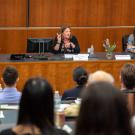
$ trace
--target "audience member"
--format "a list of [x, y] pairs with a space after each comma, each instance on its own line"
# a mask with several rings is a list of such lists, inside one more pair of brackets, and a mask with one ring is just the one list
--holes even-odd
[[80, 48], [77, 38], [75, 36], [71, 35], [71, 28], [69, 26], [65, 25], [66, 26], [62, 26], [59, 34], [58, 32], [57, 35], [54, 41], [53, 49], [54, 53], [80, 53]]
[[11, 66], [7, 66], [9, 67], [6, 67], [2, 75], [2, 81], [4, 82], [4, 86], [5, 86], [3, 90], [2, 91], [1, 93], [0, 91], [0, 103], [19, 103], [20, 98], [21, 94], [18, 90], [17, 91], [16, 85], [19, 79], [18, 75], [18, 71], [16, 70], [17, 69]]
[[80, 94], [83, 88], [87, 82], [88, 76], [88, 74], [86, 70], [82, 67], [78, 67], [74, 69], [73, 72], [73, 79], [77, 84], [77, 86], [72, 89], [64, 91], [64, 93], [62, 97], [62, 100], [71, 99], [75, 99], [80, 97]]
[[133, 92], [131, 91], [135, 92], [135, 64], [130, 64], [128, 63], [124, 65], [121, 69], [120, 74], [121, 84], [121, 88], [123, 91], [124, 92]]
[[18, 119], [16, 127], [12, 128], [13, 129], [8, 129], [1, 132], [0, 135], [25, 135], [44, 135], [67, 135], [67, 133], [54, 127], [54, 110], [53, 93], [51, 85], [45, 80], [40, 78], [31, 78], [25, 83], [22, 94], [21, 101], [20, 99], [19, 112]]
[[111, 74], [101, 70], [99, 70], [89, 75], [88, 82], [87, 84], [89, 84], [100, 81], [104, 81], [109, 83], [114, 84], [114, 79], [112, 75]]
[[127, 107], [127, 103], [125, 99], [125, 96], [117, 89], [112, 85], [110, 83], [104, 82], [97, 82], [87, 86], [85, 90], [83, 91], [82, 96], [82, 101], [79, 114], [77, 121], [76, 131], [75, 135], [132, 135], [132, 132], [130, 122], [130, 117], [131, 117]]

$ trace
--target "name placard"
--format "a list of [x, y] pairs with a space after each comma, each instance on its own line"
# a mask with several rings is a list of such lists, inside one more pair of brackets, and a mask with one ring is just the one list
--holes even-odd
[[87, 61], [88, 60], [88, 56], [90, 55], [87, 54], [77, 54], [79, 55], [74, 55], [73, 58], [73, 60], [78, 60]]
[[115, 55], [115, 59], [118, 60], [131, 60], [131, 56], [129, 55]]

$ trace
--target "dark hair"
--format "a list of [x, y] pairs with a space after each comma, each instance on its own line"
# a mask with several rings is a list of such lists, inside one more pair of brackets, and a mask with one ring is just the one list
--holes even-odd
[[110, 84], [106, 82], [97, 82], [90, 85], [84, 89], [83, 93], [82, 94], [82, 101], [78, 118], [77, 123], [76, 134], [74, 135], [98, 135], [102, 134], [103, 135], [116, 135], [117, 132], [117, 135], [131, 135], [130, 118], [129, 109], [128, 111], [127, 103], [125, 97], [120, 91]]
[[53, 106], [54, 108], [53, 97], [53, 93], [51, 85], [45, 80], [41, 78], [30, 78], [25, 84], [22, 92], [22, 96], [20, 102], [20, 107], [19, 111], [18, 120], [17, 124], [31, 124], [37, 126], [43, 133], [43, 130], [46, 128], [44, 127], [49, 127], [49, 128], [53, 127], [54, 123], [54, 113]]
[[88, 79], [88, 74], [86, 70], [82, 67], [78, 67], [74, 69], [73, 72], [73, 80], [77, 82], [78, 85], [85, 85]]
[[133, 89], [135, 86], [135, 65], [134, 64], [130, 64], [128, 63], [124, 65], [121, 69], [121, 78], [123, 83], [127, 89]]
[[71, 29], [72, 28], [68, 25], [62, 25], [60, 31], [62, 34], [67, 28]]
[[7, 86], [11, 86], [15, 84], [17, 80], [18, 76], [18, 72], [15, 67], [9, 66], [5, 68], [3, 73], [2, 76], [4, 82]]
[[135, 37], [135, 29], [134, 27], [133, 34]]

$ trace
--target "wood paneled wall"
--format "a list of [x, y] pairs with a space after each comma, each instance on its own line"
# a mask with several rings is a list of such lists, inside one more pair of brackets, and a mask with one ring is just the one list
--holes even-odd
[[64, 23], [69, 24], [71, 24], [71, 26], [110, 26], [131, 25], [135, 25], [135, 18], [132, 16], [135, 16], [134, 12], [135, 10], [135, 1], [133, 0], [83, 0], [67, 0], [69, 1], [63, 0], [30, 0], [30, 26], [59, 26]]
[[8, 30], [0, 30], [0, 54], [7, 53], [24, 53], [26, 52], [27, 42], [27, 30], [25, 29], [10, 29]]
[[[122, 36], [124, 35], [132, 32], [132, 28], [107, 28], [109, 29], [103, 28], [85, 28], [81, 29], [77, 28], [72, 28], [72, 31], [73, 35], [76, 35], [80, 44], [81, 50], [81, 52], [87, 52], [87, 47], [88, 49], [91, 45], [92, 44], [94, 45], [95, 51], [100, 52], [100, 51], [104, 51], [104, 49], [102, 45], [103, 44], [103, 40], [107, 38], [111, 38], [110, 39], [112, 43], [115, 42], [117, 43], [117, 47], [116, 51], [119, 52], [123, 51], [122, 50]], [[58, 29], [38, 29], [34, 30], [32, 29], [28, 31], [28, 37], [53, 37], [55, 36]]]
[[102, 43], [105, 38], [109, 38], [113, 42], [118, 42], [118, 46], [116, 51], [121, 51], [121, 43], [122, 35], [132, 33], [135, 22], [135, 13], [134, 15], [135, 7], [135, 1], [133, 0], [82, 0], [70, 0], [66, 1], [62, 0], [0, 0], [0, 53], [25, 53], [27, 44], [27, 38], [32, 37], [54, 37], [59, 27], [55, 27], [64, 24], [68, 24], [73, 27], [72, 32], [78, 38], [81, 48], [81, 52], [86, 52], [88, 47], [90, 47], [90, 44], [94, 44], [95, 48], [95, 51], [103, 51]]
[[[81, 29], [77, 28], [73, 28], [72, 31], [73, 34], [77, 37], [80, 44], [81, 50], [81, 52], [87, 52], [87, 48], [89, 48], [91, 44], [93, 44], [96, 52], [104, 51], [104, 49], [102, 45], [104, 39], [106, 38], [110, 38], [112, 43], [115, 42], [117, 42], [117, 46], [116, 50], [117, 52], [121, 52], [122, 50], [122, 35], [126, 34], [131, 33], [133, 29], [131, 28], [108, 28], [110, 29], [102, 28], [92, 28], [86, 29], [88, 28]], [[53, 37], [55, 36], [57, 31], [58, 31], [58, 28], [50, 29], [52, 28], [38, 29], [29, 29], [25, 28], [23, 29], [18, 29], [4, 30], [0, 30], [0, 53], [24, 53], [26, 52], [27, 42], [27, 38], [36, 37]]]
[[26, 15], [27, 9], [27, 0], [0, 0], [0, 27], [4, 27], [8, 26], [6, 27], [15, 26], [21, 26], [19, 27], [24, 26], [25, 28], [26, 24], [26, 20], [27, 14]]
[[[85, 68], [88, 72], [88, 73], [92, 73], [98, 70], [103, 70], [107, 72], [112, 74], [115, 79], [115, 85], [120, 88], [120, 81], [119, 76], [121, 67], [126, 63], [134, 63], [135, 65], [135, 60], [128, 61], [128, 60], [115, 61], [115, 60], [94, 60], [90, 61], [57, 61], [35, 62], [0, 62], [0, 76], [1, 76], [4, 69], [6, 67], [10, 65], [14, 66], [18, 69], [19, 75], [19, 81], [17, 87], [20, 91], [21, 91], [26, 80], [31, 77], [39, 76], [45, 78], [53, 85], [53, 89], [55, 90], [59, 90], [61, 94], [65, 90], [72, 88], [75, 86], [75, 83], [72, 78], [72, 73], [75, 68], [79, 66], [81, 66]], [[3, 84], [0, 79], [0, 84], [1, 82], [3, 87]]]

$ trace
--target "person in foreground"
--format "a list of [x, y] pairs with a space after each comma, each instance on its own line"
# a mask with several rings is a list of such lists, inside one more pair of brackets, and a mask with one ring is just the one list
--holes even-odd
[[83, 92], [82, 95], [82, 101], [79, 114], [77, 121], [76, 132], [75, 130], [75, 135], [132, 135], [132, 131], [130, 123], [130, 114], [128, 109], [126, 100], [124, 95], [117, 89], [111, 84], [106, 82], [98, 82], [88, 85], [86, 88]]
[[121, 87], [122, 92], [127, 93], [135, 93], [135, 64], [128, 63], [124, 65], [123, 66], [121, 69], [120, 73]]
[[130, 111], [131, 115], [135, 115], [134, 105], [135, 101], [135, 64], [127, 63], [128, 64], [124, 64], [121, 69], [120, 74], [121, 88], [122, 94], [123, 92], [126, 98], [128, 103], [128, 107]]
[[19, 103], [21, 95], [21, 93], [17, 90], [16, 86], [19, 79], [18, 71], [17, 71], [15, 67], [9, 66], [5, 68], [3, 73], [2, 74], [2, 80], [4, 84], [4, 89], [3, 89], [1, 93], [0, 91], [0, 103], [4, 103], [2, 104], [6, 103], [10, 104], [11, 103]]
[[55, 39], [54, 38], [53, 52], [56, 53], [80, 53], [80, 48], [77, 38], [75, 36], [71, 35], [71, 28], [69, 26], [65, 25], [66, 26], [62, 26], [59, 34], [58, 32], [57, 35]]
[[70, 90], [66, 90], [63, 95], [62, 98], [62, 100], [74, 99], [79, 98], [83, 88], [87, 82], [88, 78], [88, 74], [86, 70], [82, 67], [78, 67], [74, 69], [73, 72], [73, 79], [77, 84], [78, 85], [74, 88]]
[[19, 106], [19, 110], [18, 119], [16, 127], [10, 129], [4, 130], [0, 133], [0, 135], [25, 135], [23, 134], [32, 135], [68, 135], [65, 131], [57, 129], [54, 126], [54, 110], [53, 93], [51, 85], [45, 80], [40, 78], [30, 78], [25, 84], [23, 90], [22, 95]]

